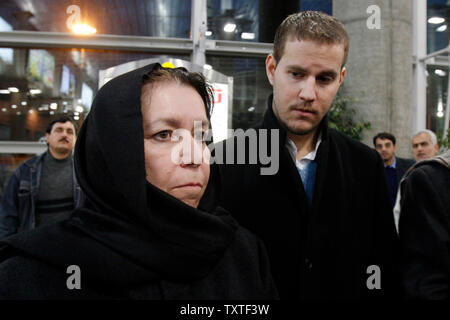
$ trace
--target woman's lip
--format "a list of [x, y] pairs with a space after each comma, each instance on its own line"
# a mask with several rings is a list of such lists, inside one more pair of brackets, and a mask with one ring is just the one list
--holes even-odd
[[203, 186], [199, 183], [188, 183], [186, 184], [181, 185], [174, 187], [176, 188], [191, 187], [197, 187], [201, 188]]

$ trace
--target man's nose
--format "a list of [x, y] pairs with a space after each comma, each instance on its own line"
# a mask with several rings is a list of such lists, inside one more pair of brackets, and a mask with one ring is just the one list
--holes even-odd
[[314, 77], [307, 77], [302, 83], [301, 90], [300, 88], [299, 96], [302, 100], [307, 101], [314, 101], [316, 98], [316, 82]]

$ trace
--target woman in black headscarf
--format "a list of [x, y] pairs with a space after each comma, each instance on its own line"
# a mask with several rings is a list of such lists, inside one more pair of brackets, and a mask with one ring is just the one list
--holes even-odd
[[84, 206], [75, 210], [68, 220], [7, 238], [0, 242], [0, 299], [68, 299], [72, 298], [103, 299], [270, 299], [278, 297], [269, 271], [268, 261], [263, 244], [235, 222], [227, 212], [217, 206], [219, 179], [217, 167], [198, 159], [199, 155], [208, 158], [209, 153], [204, 142], [192, 138], [198, 130], [208, 130], [211, 101], [211, 91], [201, 75], [178, 69], [166, 69], [155, 63], [112, 79], [98, 91], [91, 110], [80, 131], [75, 150], [75, 166], [78, 182], [87, 196]]

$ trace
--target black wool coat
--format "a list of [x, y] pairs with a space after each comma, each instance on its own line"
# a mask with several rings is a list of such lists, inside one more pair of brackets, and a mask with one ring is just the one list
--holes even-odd
[[450, 300], [450, 169], [447, 157], [447, 167], [435, 160], [425, 160], [417, 163], [415, 168], [409, 173], [402, 184], [401, 211], [399, 226], [399, 230], [402, 253], [402, 274], [404, 291], [407, 298], [415, 299]]
[[397, 174], [397, 184], [400, 184], [400, 182], [403, 177], [407, 171], [411, 166], [415, 164], [415, 160], [396, 157], [397, 162], [396, 166]]
[[[316, 155], [317, 169], [315, 187], [311, 211], [308, 209], [306, 196], [299, 173], [285, 146], [287, 133], [279, 124], [272, 110], [271, 97], [268, 102], [268, 108], [262, 123], [257, 129], [268, 129], [268, 137], [272, 130], [279, 130], [279, 147], [271, 150], [279, 152], [279, 171], [274, 175], [261, 175], [261, 162], [252, 165], [248, 156], [245, 164], [221, 164], [222, 188], [221, 204], [244, 226], [261, 237], [267, 247], [274, 277], [281, 299], [348, 299], [374, 297], [397, 297], [400, 285], [397, 265], [398, 239], [395, 229], [383, 163], [376, 151], [328, 127], [326, 116], [320, 126], [322, 140]], [[234, 157], [237, 155], [237, 137], [216, 145], [214, 154], [230, 154], [231, 140], [235, 142]], [[373, 265], [379, 268], [381, 275], [381, 286], [376, 290], [366, 282], [373, 283]], [[246, 151], [250, 149], [250, 140], [246, 140]]]

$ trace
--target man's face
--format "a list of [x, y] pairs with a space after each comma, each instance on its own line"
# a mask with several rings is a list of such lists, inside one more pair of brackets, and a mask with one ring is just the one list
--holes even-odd
[[341, 68], [344, 57], [344, 46], [339, 44], [321, 44], [313, 41], [305, 40], [288, 39], [285, 44], [284, 53], [277, 63], [273, 55], [269, 55], [266, 60], [266, 72], [269, 80], [273, 87], [273, 111], [283, 126], [291, 133], [299, 135], [307, 134], [314, 131], [328, 111], [337, 92], [345, 76], [345, 68]]
[[396, 147], [391, 140], [387, 139], [377, 138], [376, 141], [375, 148], [381, 156], [383, 160], [383, 161], [388, 163], [392, 161], [395, 155], [396, 149]]
[[52, 127], [50, 134], [46, 132], [46, 140], [48, 144], [50, 151], [53, 156], [64, 155], [70, 154], [74, 147], [76, 140], [75, 130], [74, 126], [69, 120], [63, 123], [57, 121]]
[[426, 133], [420, 133], [420, 134], [413, 137], [412, 140], [412, 147], [414, 156], [417, 162], [426, 159], [432, 158], [438, 154], [438, 148], [439, 150], [438, 144], [433, 145], [430, 136]]

